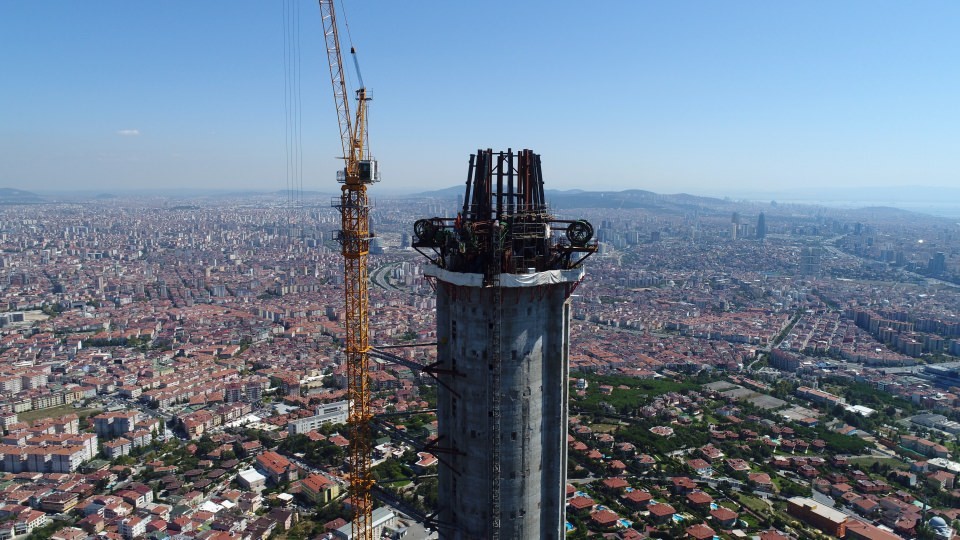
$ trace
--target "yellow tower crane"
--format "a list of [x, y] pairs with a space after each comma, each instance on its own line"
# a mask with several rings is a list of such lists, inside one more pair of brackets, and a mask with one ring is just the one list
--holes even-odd
[[370, 348], [368, 338], [368, 278], [367, 261], [370, 239], [367, 185], [380, 180], [377, 162], [370, 157], [366, 137], [368, 96], [359, 73], [355, 50], [351, 48], [357, 70], [360, 88], [356, 92], [357, 106], [355, 119], [351, 117], [333, 0], [319, 0], [331, 79], [338, 118], [345, 167], [337, 173], [337, 181], [342, 183], [340, 199], [333, 204], [341, 213], [341, 230], [337, 233], [344, 261], [345, 315], [345, 349], [348, 375], [349, 425], [350, 494], [354, 512], [352, 531], [354, 540], [372, 540], [373, 478], [370, 468], [372, 436], [368, 355]]

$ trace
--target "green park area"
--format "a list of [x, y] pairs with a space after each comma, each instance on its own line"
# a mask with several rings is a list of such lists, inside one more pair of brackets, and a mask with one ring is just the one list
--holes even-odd
[[57, 418], [72, 414], [76, 414], [81, 418], [91, 416], [100, 413], [101, 409], [91, 408], [76, 408], [71, 405], [62, 405], [60, 406], [43, 409], [37, 409], [18, 413], [18, 420], [22, 422], [27, 422], [31, 423], [44, 418]]

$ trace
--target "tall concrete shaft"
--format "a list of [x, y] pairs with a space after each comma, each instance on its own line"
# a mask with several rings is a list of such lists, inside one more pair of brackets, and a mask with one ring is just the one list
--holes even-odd
[[472, 155], [463, 209], [455, 219], [434, 218], [416, 222], [414, 246], [433, 262], [423, 273], [436, 279], [437, 317], [438, 438], [433, 449], [440, 459], [438, 524], [442, 538], [563, 539], [567, 455], [567, 419], [570, 295], [584, 277], [581, 261], [596, 250], [591, 226], [584, 221], [557, 220], [546, 211], [539, 157], [530, 151], [494, 153], [489, 150]]
[[430, 274], [437, 276], [438, 367], [452, 373], [442, 376], [438, 391], [439, 441], [459, 451], [448, 456], [449, 466], [441, 469], [439, 485], [440, 521], [455, 525], [448, 538], [488, 538], [492, 536], [491, 475], [494, 471], [491, 428], [488, 421], [491, 414], [494, 343], [490, 341], [491, 326], [499, 315], [502, 330], [499, 343], [501, 360], [500, 494], [501, 538], [562, 538], [567, 456], [567, 390], [569, 331], [569, 291], [583, 273], [578, 271], [550, 285], [543, 285], [534, 273], [530, 283], [501, 284], [501, 303], [499, 308], [490, 287], [464, 285], [448, 273], [436, 268]]

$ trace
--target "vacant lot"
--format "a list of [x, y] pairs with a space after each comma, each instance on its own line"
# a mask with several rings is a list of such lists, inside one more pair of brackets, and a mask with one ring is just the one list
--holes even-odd
[[756, 513], [762, 515], [769, 514], [771, 510], [769, 505], [761, 499], [743, 494], [739, 494], [739, 502], [744, 506]]
[[895, 458], [877, 458], [866, 457], [862, 458], [853, 458], [849, 459], [850, 464], [861, 469], [870, 469], [875, 464], [887, 465], [892, 469], [905, 470], [909, 470], [909, 465]]
[[782, 407], [788, 403], [778, 398], [764, 394], [760, 394], [747, 400], [757, 407], [768, 410], [776, 409]]
[[22, 413], [18, 413], [18, 420], [24, 422], [33, 422], [40, 419], [47, 418], [56, 418], [72, 414], [76, 414], [81, 418], [97, 414], [102, 411], [94, 408], [76, 408], [71, 405], [64, 405], [56, 407], [27, 411]]

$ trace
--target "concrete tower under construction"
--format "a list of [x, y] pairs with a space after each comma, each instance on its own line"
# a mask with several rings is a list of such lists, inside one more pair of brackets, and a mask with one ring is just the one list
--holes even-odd
[[422, 219], [416, 222], [414, 247], [432, 261], [424, 273], [435, 279], [437, 298], [437, 364], [432, 368], [438, 379], [438, 437], [431, 448], [440, 462], [437, 524], [442, 538], [563, 539], [567, 453], [567, 411], [570, 296], [585, 275], [580, 262], [596, 251], [592, 226], [584, 220], [557, 220], [546, 208], [539, 155], [528, 150], [500, 152], [487, 150], [471, 155], [462, 209], [455, 218]]

